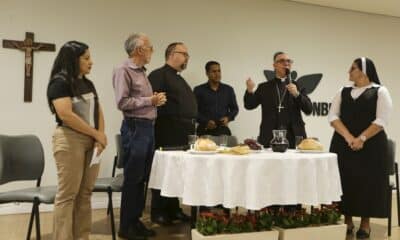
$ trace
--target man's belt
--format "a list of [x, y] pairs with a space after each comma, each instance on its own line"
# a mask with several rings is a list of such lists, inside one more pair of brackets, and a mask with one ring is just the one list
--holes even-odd
[[130, 124], [135, 122], [139, 122], [148, 123], [154, 124], [154, 120], [144, 118], [130, 117], [124, 117], [125, 120]]

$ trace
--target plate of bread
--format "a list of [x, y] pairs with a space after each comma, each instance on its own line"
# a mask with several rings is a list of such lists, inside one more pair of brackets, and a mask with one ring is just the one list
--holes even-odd
[[192, 149], [188, 150], [189, 153], [194, 154], [214, 154], [218, 152], [217, 149], [218, 147], [215, 142], [209, 139], [205, 138], [198, 138], [194, 144], [194, 149]]
[[297, 147], [298, 151], [304, 153], [324, 153], [323, 145], [317, 140], [313, 138], [307, 138], [303, 140], [302, 141]]
[[227, 148], [225, 148], [218, 151], [220, 153], [226, 154], [239, 155], [243, 155], [248, 154], [252, 151], [251, 150], [247, 145], [236, 145], [238, 146]]

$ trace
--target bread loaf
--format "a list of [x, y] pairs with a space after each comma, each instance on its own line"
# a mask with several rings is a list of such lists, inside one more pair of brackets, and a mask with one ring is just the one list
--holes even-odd
[[218, 147], [215, 142], [209, 139], [203, 138], [197, 139], [194, 145], [194, 149], [197, 151], [215, 151], [217, 148]]
[[303, 140], [302, 141], [297, 147], [302, 150], [323, 150], [323, 145], [321, 143], [314, 139], [310, 138], [307, 138]]

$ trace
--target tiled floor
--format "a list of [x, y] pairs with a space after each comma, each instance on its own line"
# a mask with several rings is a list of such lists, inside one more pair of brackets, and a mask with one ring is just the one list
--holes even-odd
[[[0, 240], [16, 240], [25, 239], [26, 235], [29, 218], [29, 214], [19, 214], [15, 215], [4, 215], [0, 216]], [[190, 226], [187, 224], [179, 223], [170, 227], [159, 227], [161, 226], [151, 224], [149, 217], [149, 213], [145, 212], [143, 219], [146, 225], [156, 230], [157, 236], [153, 240], [190, 240]], [[393, 220], [392, 235], [389, 239], [387, 236], [387, 219], [372, 219], [372, 225], [371, 240], [400, 240], [400, 227], [397, 226], [397, 210], [395, 202], [393, 200]], [[93, 222], [91, 239], [98, 240], [102, 240], [111, 239], [111, 230], [109, 222], [109, 219], [106, 214], [106, 210], [102, 209], [93, 211]], [[52, 213], [41, 213], [41, 222], [42, 240], [51, 240], [52, 224]], [[115, 209], [115, 217], [118, 230], [119, 209]], [[346, 240], [351, 240], [356, 239], [355, 237], [347, 237]], [[357, 227], [359, 223], [358, 219], [354, 219]], [[185, 211], [189, 209], [186, 207]], [[33, 238], [35, 235], [33, 232]]]

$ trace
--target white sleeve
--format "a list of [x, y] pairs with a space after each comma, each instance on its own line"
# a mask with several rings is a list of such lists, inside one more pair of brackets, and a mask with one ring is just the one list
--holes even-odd
[[392, 100], [390, 95], [386, 87], [381, 86], [378, 91], [378, 95], [376, 113], [376, 119], [372, 122], [384, 128], [386, 128], [387, 127], [391, 111], [392, 111]]
[[332, 102], [328, 115], [328, 119], [329, 123], [330, 123], [338, 119], [340, 119], [340, 112], [341, 100], [342, 102], [341, 96], [343, 88], [341, 88], [337, 94], [335, 96], [332, 101]]

